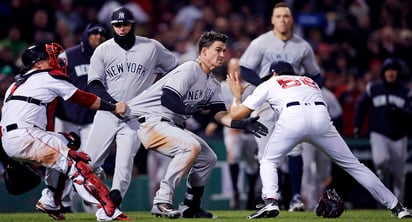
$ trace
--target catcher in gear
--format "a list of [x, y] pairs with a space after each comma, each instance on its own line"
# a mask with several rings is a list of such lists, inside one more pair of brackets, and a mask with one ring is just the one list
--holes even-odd
[[343, 200], [333, 188], [324, 191], [317, 204], [316, 209], [316, 215], [325, 218], [336, 218], [340, 216], [345, 210], [345, 206]]
[[[17, 77], [16, 82], [10, 85], [6, 92], [1, 114], [2, 138], [1, 138], [5, 153], [11, 158], [16, 160], [40, 164], [50, 170], [54, 170], [64, 174], [71, 179], [76, 190], [83, 200], [100, 206], [96, 213], [97, 220], [126, 220], [130, 219], [116, 207], [109, 197], [109, 191], [105, 185], [93, 172], [89, 164], [90, 158], [86, 153], [73, 150], [68, 146], [68, 141], [65, 136], [57, 132], [47, 131], [47, 114], [56, 98], [60, 97], [91, 109], [109, 111], [115, 114], [125, 114], [127, 105], [123, 102], [112, 104], [92, 94], [76, 88], [70, 81], [65, 73], [66, 67], [65, 61], [58, 59], [58, 55], [64, 51], [58, 43], [36, 43], [27, 48], [22, 55], [23, 69]], [[49, 178], [45, 177], [46, 185], [53, 188], [43, 193], [42, 197], [36, 204], [37, 209], [48, 214], [55, 220], [64, 220], [65, 216], [60, 211], [60, 205], [59, 198], [51, 198], [59, 193], [58, 186]]]

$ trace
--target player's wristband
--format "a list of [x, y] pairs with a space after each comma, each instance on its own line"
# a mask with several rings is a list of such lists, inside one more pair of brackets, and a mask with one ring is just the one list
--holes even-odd
[[244, 121], [242, 120], [232, 120], [231, 123], [230, 127], [232, 128], [243, 129], [244, 127]]
[[102, 99], [101, 98], [99, 110], [110, 111], [112, 112], [115, 111], [116, 107], [116, 105], [106, 101]]

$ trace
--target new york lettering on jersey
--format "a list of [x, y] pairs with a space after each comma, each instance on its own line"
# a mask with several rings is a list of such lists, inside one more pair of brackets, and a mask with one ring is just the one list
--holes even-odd
[[[145, 75], [148, 68], [144, 66], [141, 64], [134, 63], [128, 62], [130, 63], [126, 63], [126, 69], [128, 73], [133, 73], [138, 74], [143, 76]], [[120, 64], [113, 65], [108, 68], [105, 70], [109, 77], [112, 78], [119, 75], [120, 74], [125, 72], [124, 69], [125, 71], [124, 65], [120, 63]]]

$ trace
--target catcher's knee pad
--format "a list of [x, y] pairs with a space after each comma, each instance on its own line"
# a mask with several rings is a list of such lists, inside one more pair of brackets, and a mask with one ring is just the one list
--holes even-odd
[[67, 145], [69, 149], [77, 151], [80, 148], [81, 144], [81, 139], [79, 135], [74, 132], [67, 133], [65, 132], [58, 132], [61, 134], [65, 137], [68, 142]]
[[[109, 191], [105, 185], [93, 172], [90, 166], [86, 163], [82, 161], [78, 161], [74, 166], [76, 169], [76, 171], [72, 177], [73, 182], [77, 185], [76, 188], [79, 188], [78, 185], [83, 188], [92, 196], [97, 200], [104, 210], [108, 216], [112, 216], [114, 214], [116, 206], [111, 200], [109, 196]], [[83, 192], [77, 192], [80, 194]]]

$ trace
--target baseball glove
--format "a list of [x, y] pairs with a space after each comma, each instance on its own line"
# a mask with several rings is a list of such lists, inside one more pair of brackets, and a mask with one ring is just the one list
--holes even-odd
[[343, 199], [338, 195], [336, 191], [332, 188], [333, 189], [328, 189], [324, 191], [317, 204], [316, 209], [316, 215], [325, 218], [336, 218], [340, 216], [345, 210], [345, 207]]
[[10, 158], [6, 155], [0, 143], [0, 159], [3, 164], [5, 169], [3, 173], [3, 177], [6, 188], [8, 192], [14, 195], [19, 195], [27, 192], [31, 190], [40, 184], [41, 180], [41, 176], [32, 168], [31, 164], [27, 163], [23, 163]]
[[33, 189], [39, 185], [41, 181], [41, 177], [37, 174], [30, 164], [22, 163], [12, 160], [6, 164], [5, 170], [3, 173], [3, 177], [5, 182], [6, 188], [8, 192], [14, 195], [19, 195], [27, 192]]

